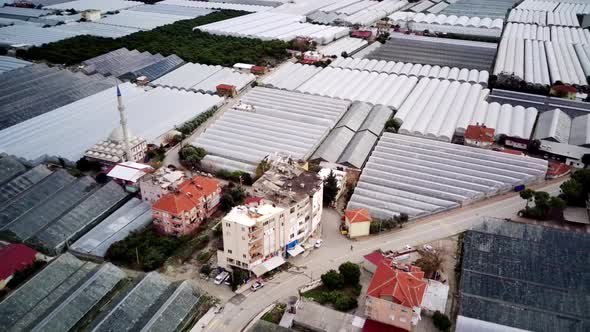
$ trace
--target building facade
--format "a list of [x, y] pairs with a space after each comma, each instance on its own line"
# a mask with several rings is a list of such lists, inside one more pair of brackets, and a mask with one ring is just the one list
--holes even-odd
[[218, 265], [227, 269], [235, 267], [250, 271], [255, 267], [274, 257], [283, 257], [285, 253], [286, 241], [285, 237], [286, 221], [286, 214], [285, 209], [268, 203], [262, 202], [259, 203], [235, 207], [226, 215], [222, 221], [224, 251], [218, 251]]
[[368, 210], [363, 208], [359, 209], [354, 209], [346, 210], [344, 215], [345, 219], [345, 225], [347, 228], [347, 234], [349, 238], [354, 238], [364, 236], [368, 236], [370, 233], [370, 226], [372, 219]]
[[153, 204], [159, 199], [177, 188], [186, 180], [186, 174], [182, 171], [175, 170], [165, 167], [163, 167], [150, 174], [146, 175], [140, 179], [139, 185], [141, 192], [141, 199], [150, 203]]
[[153, 224], [159, 232], [167, 235], [178, 236], [191, 234], [195, 232], [205, 218], [209, 217], [216, 211], [219, 204], [221, 189], [220, 182], [212, 178], [196, 176], [191, 179], [184, 181], [177, 189], [163, 196], [154, 203], [152, 207], [152, 215], [154, 219]]

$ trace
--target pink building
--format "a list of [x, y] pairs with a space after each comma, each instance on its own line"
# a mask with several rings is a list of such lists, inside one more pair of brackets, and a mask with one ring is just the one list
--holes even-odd
[[199, 176], [195, 176], [179, 185], [178, 189], [163, 196], [154, 203], [152, 207], [152, 212], [154, 220], [154, 224], [158, 231], [164, 234], [177, 236], [191, 234], [196, 230], [204, 219], [211, 216], [218, 208], [221, 191], [220, 182], [211, 178]]

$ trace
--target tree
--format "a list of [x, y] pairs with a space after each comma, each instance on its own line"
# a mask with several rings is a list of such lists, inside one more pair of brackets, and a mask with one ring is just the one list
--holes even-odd
[[533, 195], [534, 197], [535, 207], [539, 209], [545, 210], [548, 209], [549, 205], [550, 196], [547, 192], [539, 191], [535, 191]]
[[341, 292], [337, 292], [339, 293], [335, 296], [334, 307], [338, 310], [346, 312], [355, 308], [358, 306], [358, 300], [353, 297], [347, 294]]
[[227, 193], [224, 193], [220, 198], [219, 209], [224, 212], [229, 212], [236, 204], [231, 194]]
[[584, 165], [584, 168], [588, 168], [587, 167], [590, 163], [590, 154], [585, 154], [583, 155], [581, 160]]
[[245, 271], [241, 269], [234, 267], [233, 269], [231, 283], [232, 290], [234, 291], [245, 282], [248, 276], [248, 272]]
[[359, 284], [361, 272], [359, 266], [356, 264], [349, 262], [345, 262], [339, 266], [339, 271], [342, 276], [344, 283], [348, 285], [355, 285]]
[[336, 177], [333, 172], [334, 171], [330, 171], [330, 173], [327, 178], [323, 181], [324, 185], [323, 194], [323, 201], [324, 205], [331, 205], [335, 200], [338, 193], [338, 185]]
[[534, 193], [534, 191], [530, 189], [527, 188], [519, 193], [519, 194], [521, 198], [526, 200], [526, 208], [530, 207], [529, 206], [529, 202], [532, 200]]
[[403, 224], [408, 222], [409, 218], [408, 214], [404, 213], [400, 213], [397, 217], [396, 222], [401, 226]]
[[270, 169], [270, 165], [269, 161], [265, 158], [266, 159], [261, 160], [256, 169], [255, 174], [256, 179], [260, 178], [266, 171]]
[[560, 188], [563, 196], [568, 205], [577, 206], [585, 206], [585, 199], [583, 187], [581, 183], [572, 178], [568, 180], [561, 184]]
[[340, 289], [344, 287], [344, 279], [340, 273], [332, 269], [333, 270], [330, 270], [324, 274], [322, 274], [321, 279], [325, 287], [331, 290], [333, 290]]
[[108, 176], [104, 173], [102, 172], [98, 174], [97, 175], [95, 179], [98, 183], [103, 184], [107, 183], [109, 179]]
[[427, 277], [433, 277], [436, 273], [441, 267], [443, 262], [443, 259], [440, 254], [440, 251], [420, 251], [421, 256], [414, 264], [422, 269]]
[[206, 152], [204, 148], [196, 147], [191, 145], [187, 145], [182, 147], [179, 151], [179, 155], [180, 163], [184, 166], [188, 168], [193, 169], [198, 168], [202, 159], [206, 156]]
[[433, 316], [433, 323], [439, 330], [443, 332], [446, 332], [450, 331], [450, 326], [451, 328], [452, 324], [449, 318], [444, 314], [439, 311], [436, 311]]
[[95, 161], [90, 161], [84, 157], [81, 157], [76, 163], [76, 168], [82, 172], [90, 172], [88, 171], [98, 172], [101, 170], [101, 166], [99, 162]]

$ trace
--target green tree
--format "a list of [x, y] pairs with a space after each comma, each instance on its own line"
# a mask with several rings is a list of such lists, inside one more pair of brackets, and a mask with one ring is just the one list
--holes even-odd
[[179, 155], [180, 163], [184, 166], [191, 169], [195, 169], [199, 167], [202, 159], [206, 156], [206, 152], [204, 148], [196, 147], [191, 145], [187, 145], [182, 147], [179, 151]]
[[323, 181], [324, 185], [323, 192], [323, 201], [324, 205], [331, 205], [335, 200], [338, 193], [338, 186], [336, 177], [333, 172], [334, 171], [330, 171], [330, 173], [327, 178]]
[[360, 269], [358, 265], [351, 262], [345, 262], [339, 266], [339, 271], [343, 278], [344, 283], [348, 285], [355, 285], [359, 284], [361, 272]]
[[248, 272], [238, 268], [234, 267], [233, 270], [232, 275], [231, 286], [233, 291], [234, 291], [245, 282], [248, 276]]
[[337, 310], [346, 312], [355, 308], [359, 305], [357, 299], [347, 294], [341, 292], [337, 292], [339, 293], [335, 296], [334, 306]]
[[548, 209], [549, 205], [550, 195], [546, 192], [541, 191], [537, 191], [533, 194], [535, 205], [535, 207], [539, 209], [544, 210]]
[[584, 189], [581, 183], [572, 178], [568, 180], [561, 184], [560, 188], [563, 196], [567, 204], [574, 206], [584, 206], [585, 202]]
[[220, 198], [219, 209], [224, 212], [229, 212], [236, 204], [230, 193], [224, 193]]
[[433, 316], [433, 322], [434, 326], [438, 329], [443, 332], [447, 332], [450, 331], [450, 327], [452, 326], [452, 323], [448, 317], [444, 314], [439, 311], [436, 311]]
[[532, 199], [534, 195], [534, 191], [530, 189], [527, 188], [519, 193], [519, 194], [521, 198], [526, 200], [526, 208], [530, 207], [529, 206], [529, 203]]
[[270, 164], [268, 160], [263, 158], [257, 166], [255, 173], [255, 178], [257, 179], [261, 177], [266, 171], [270, 169]]
[[341, 289], [343, 288], [345, 283], [344, 280], [343, 276], [338, 272], [332, 269], [325, 273], [321, 275], [321, 279], [325, 287], [331, 290]]

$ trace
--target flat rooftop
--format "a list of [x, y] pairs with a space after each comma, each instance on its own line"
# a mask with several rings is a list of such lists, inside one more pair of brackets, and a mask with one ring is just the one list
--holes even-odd
[[266, 220], [268, 217], [281, 212], [285, 210], [283, 208], [274, 206], [270, 204], [264, 204], [256, 207], [240, 206], [235, 207], [225, 216], [224, 221], [229, 222], [233, 222], [249, 227], [256, 225], [256, 223]]

